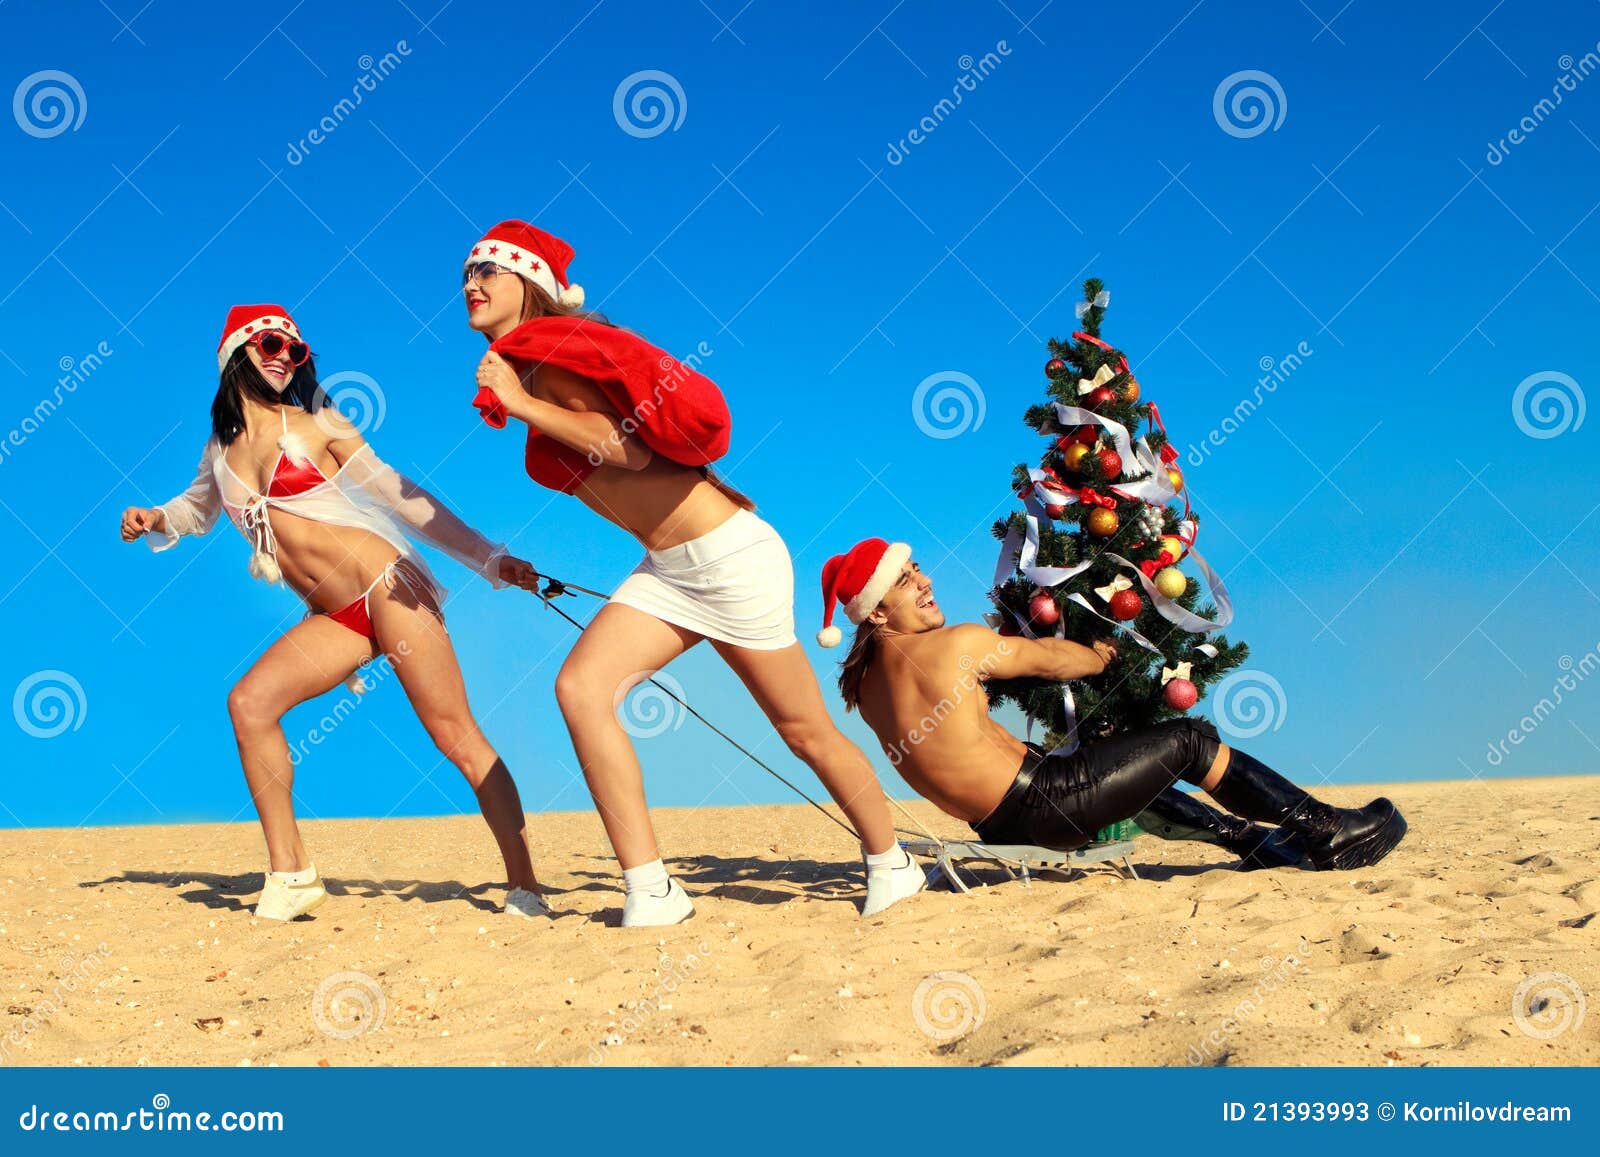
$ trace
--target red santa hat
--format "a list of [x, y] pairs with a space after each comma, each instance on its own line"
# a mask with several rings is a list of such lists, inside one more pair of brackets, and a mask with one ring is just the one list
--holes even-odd
[[838, 646], [843, 634], [832, 622], [836, 604], [842, 604], [845, 615], [852, 624], [859, 625], [875, 610], [899, 577], [911, 554], [911, 547], [904, 543], [889, 543], [877, 537], [858, 542], [848, 553], [831, 557], [824, 566], [821, 577], [824, 602], [824, 625], [817, 635], [817, 641], [824, 647]]
[[519, 275], [538, 286], [560, 305], [575, 308], [581, 307], [585, 299], [583, 287], [568, 283], [567, 268], [574, 255], [574, 249], [564, 241], [524, 221], [513, 219], [498, 223], [474, 246], [465, 262], [466, 267], [487, 261]]
[[264, 331], [277, 330], [297, 341], [303, 340], [296, 325], [282, 306], [274, 304], [236, 305], [229, 310], [217, 353], [219, 371], [225, 368], [228, 361], [236, 350], [256, 334]]

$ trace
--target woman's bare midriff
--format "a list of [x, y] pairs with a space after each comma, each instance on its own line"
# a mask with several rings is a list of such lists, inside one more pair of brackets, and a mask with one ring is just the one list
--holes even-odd
[[377, 579], [384, 569], [399, 557], [399, 552], [382, 537], [365, 530], [322, 523], [271, 507], [268, 515], [277, 544], [276, 557], [285, 582], [318, 613], [340, 610], [361, 596]]
[[613, 466], [600, 466], [593, 471], [574, 493], [588, 507], [637, 538], [649, 550], [663, 550], [699, 538], [724, 523], [741, 508], [706, 479], [698, 469], [686, 467], [657, 455], [640, 471]]

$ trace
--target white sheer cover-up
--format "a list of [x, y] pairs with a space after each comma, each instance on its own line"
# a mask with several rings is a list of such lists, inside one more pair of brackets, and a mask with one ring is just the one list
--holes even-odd
[[[432, 582], [442, 603], [445, 593], [402, 528], [481, 575], [498, 590], [508, 585], [498, 574], [499, 560], [507, 554], [505, 544], [495, 543], [463, 522], [433, 495], [381, 460], [369, 444], [363, 443], [330, 478], [296, 495], [270, 496], [256, 492], [234, 473], [214, 435], [206, 444], [194, 480], [183, 493], [156, 508], [164, 513], [166, 533], [152, 531], [148, 537], [152, 551], [169, 550], [183, 536], [208, 534], [223, 510], [257, 553], [273, 560], [265, 576], [277, 582], [276, 542], [268, 516], [270, 509], [278, 509], [309, 520], [366, 531], [382, 538]], [[294, 436], [286, 435], [278, 444], [291, 461], [303, 462], [308, 459]]]

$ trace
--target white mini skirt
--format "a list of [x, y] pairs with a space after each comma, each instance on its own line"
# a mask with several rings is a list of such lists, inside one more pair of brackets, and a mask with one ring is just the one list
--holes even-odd
[[752, 512], [741, 509], [726, 521], [701, 537], [667, 549], [650, 551], [611, 596], [611, 600], [715, 640], [755, 650], [779, 650], [797, 642], [794, 626], [794, 578], [790, 554], [774, 528]]

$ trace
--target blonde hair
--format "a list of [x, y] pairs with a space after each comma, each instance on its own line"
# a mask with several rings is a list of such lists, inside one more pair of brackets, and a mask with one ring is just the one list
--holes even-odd
[[[575, 306], [563, 305], [552, 298], [543, 288], [520, 276], [524, 287], [523, 304], [520, 312], [519, 323], [546, 316], [574, 317], [621, 329], [602, 314]], [[755, 501], [727, 483], [709, 465], [696, 468], [703, 478], [738, 507], [753, 512], [756, 508]]]

